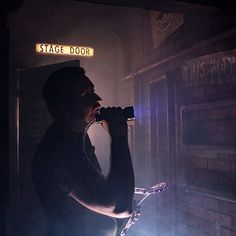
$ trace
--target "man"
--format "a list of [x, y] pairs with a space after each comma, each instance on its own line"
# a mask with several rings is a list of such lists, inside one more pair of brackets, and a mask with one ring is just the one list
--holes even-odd
[[[95, 119], [95, 115], [98, 114], [101, 108], [100, 104], [101, 98], [95, 93], [93, 84], [85, 74], [84, 68], [76, 67], [66, 67], [56, 71], [48, 78], [43, 91], [44, 99], [51, 114], [54, 119], [53, 123], [47, 131], [40, 144], [34, 158], [32, 168], [32, 175], [36, 190], [39, 196], [47, 217], [48, 225], [48, 236], [114, 236], [117, 231], [117, 219], [123, 219], [129, 217], [132, 211], [132, 203], [134, 191], [134, 176], [130, 153], [128, 145], [127, 130], [127, 123], [123, 115], [121, 108], [111, 108], [103, 109], [106, 119], [102, 123], [104, 128], [109, 132], [111, 139], [111, 163], [109, 175], [105, 178], [102, 174], [92, 146], [88, 137], [84, 133], [88, 124]], [[84, 152], [84, 142], [86, 139], [86, 155]]]

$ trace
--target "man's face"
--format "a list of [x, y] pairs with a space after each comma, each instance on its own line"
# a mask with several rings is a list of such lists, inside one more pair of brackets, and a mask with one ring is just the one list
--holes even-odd
[[91, 121], [95, 119], [96, 113], [97, 115], [101, 107], [99, 101], [101, 101], [101, 98], [95, 93], [94, 88], [93, 86], [90, 86], [82, 90], [80, 90], [77, 95], [79, 96], [74, 100], [76, 101], [72, 103], [70, 107], [70, 113], [73, 117], [73, 118], [77, 119], [77, 121], [85, 122], [87, 124]]
[[98, 103], [102, 100], [95, 92], [94, 87], [90, 87], [86, 89], [85, 89], [81, 95], [82, 105], [84, 117], [85, 122], [88, 123], [93, 120], [95, 119], [96, 114], [98, 114], [101, 107], [100, 103]]

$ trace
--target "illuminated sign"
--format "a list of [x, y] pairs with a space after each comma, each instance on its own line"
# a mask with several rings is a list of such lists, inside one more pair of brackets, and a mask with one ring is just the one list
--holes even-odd
[[37, 43], [36, 46], [36, 53], [41, 54], [53, 55], [72, 56], [79, 56], [90, 57], [94, 56], [94, 50], [93, 48], [80, 46], [66, 45], [51, 44], [43, 43]]

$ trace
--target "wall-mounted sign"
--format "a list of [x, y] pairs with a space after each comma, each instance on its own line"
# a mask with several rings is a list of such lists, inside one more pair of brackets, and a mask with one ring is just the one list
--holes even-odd
[[36, 43], [36, 53], [41, 54], [53, 55], [70, 56], [79, 56], [90, 57], [94, 56], [94, 49], [90, 47], [77, 46], [69, 45], [50, 44], [48, 43]]
[[154, 49], [158, 48], [164, 41], [182, 25], [184, 21], [184, 18], [182, 14], [172, 13], [167, 13], [156, 11], [150, 11], [151, 23], [152, 36], [153, 40], [153, 45]]
[[191, 59], [185, 62], [182, 66], [182, 74], [185, 85], [189, 87], [199, 86], [213, 84], [217, 84], [236, 83], [236, 76], [235, 78], [236, 70], [236, 51], [234, 48], [233, 50], [206, 55], [196, 58]]

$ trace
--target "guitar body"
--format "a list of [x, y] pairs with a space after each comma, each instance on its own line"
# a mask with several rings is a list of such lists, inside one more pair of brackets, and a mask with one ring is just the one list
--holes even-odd
[[138, 201], [136, 200], [134, 201], [138, 203], [136, 203], [133, 208], [134, 209], [133, 212], [129, 218], [123, 220], [125, 221], [117, 222], [120, 224], [121, 230], [122, 231], [118, 230], [120, 232], [117, 232], [116, 236], [124, 236], [132, 225], [137, 221], [138, 217], [140, 214], [140, 206], [143, 201], [149, 196], [154, 194], [158, 194], [163, 191], [166, 190], [167, 186], [167, 183], [159, 183], [149, 188], [135, 188], [135, 194], [141, 195], [142, 196]]

